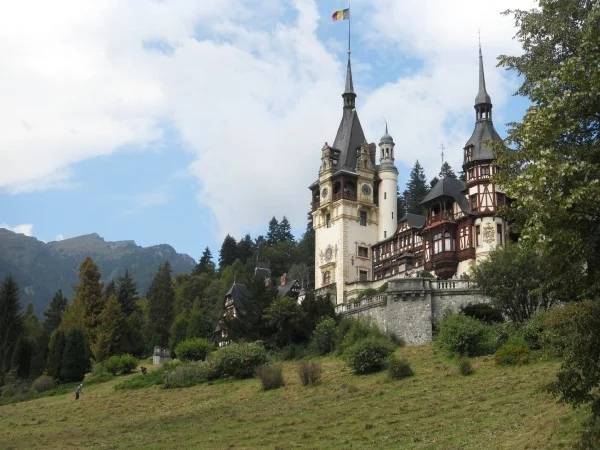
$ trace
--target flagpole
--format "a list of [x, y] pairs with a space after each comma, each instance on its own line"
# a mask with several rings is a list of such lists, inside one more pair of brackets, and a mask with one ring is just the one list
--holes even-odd
[[349, 4], [348, 10], [349, 14], [348, 21], [349, 26], [348, 31], [348, 55], [350, 58], [351, 50], [351, 20], [352, 14], [350, 8], [350, 1]]

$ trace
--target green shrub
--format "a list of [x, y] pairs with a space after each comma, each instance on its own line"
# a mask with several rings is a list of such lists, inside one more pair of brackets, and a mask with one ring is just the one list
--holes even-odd
[[461, 308], [461, 312], [467, 316], [481, 321], [488, 324], [499, 323], [504, 323], [504, 318], [501, 311], [489, 304], [485, 303], [478, 303]]
[[486, 328], [485, 324], [478, 320], [468, 317], [463, 314], [452, 314], [445, 317], [440, 324], [440, 328], [435, 342], [437, 346], [449, 356], [456, 354], [464, 356], [474, 356], [480, 354], [485, 353], [486, 333]]
[[165, 388], [179, 388], [193, 386], [206, 381], [209, 379], [209, 366], [206, 362], [200, 361], [189, 361], [178, 365], [171, 369], [164, 372], [164, 384]]
[[323, 355], [332, 352], [335, 346], [336, 328], [336, 324], [335, 320], [329, 317], [325, 317], [317, 325], [313, 333], [313, 342], [319, 354]]
[[388, 378], [393, 380], [397, 380], [412, 376], [415, 374], [407, 360], [402, 359], [398, 359], [393, 354], [388, 360]]
[[385, 282], [384, 284], [377, 289], [377, 293], [383, 293], [387, 291], [388, 287], [388, 282]]
[[305, 346], [301, 344], [296, 344], [292, 343], [285, 346], [281, 349], [281, 351], [277, 354], [277, 358], [284, 361], [294, 360], [303, 358], [306, 354], [307, 350]]
[[214, 345], [206, 339], [202, 338], [193, 338], [182, 341], [178, 344], [175, 350], [175, 352], [178, 358], [184, 361], [198, 361], [205, 360], [209, 353], [215, 350]]
[[522, 365], [530, 363], [531, 349], [527, 346], [523, 344], [517, 344], [509, 342], [498, 349], [494, 356], [496, 365]]
[[468, 358], [464, 357], [459, 357], [456, 362], [458, 371], [460, 374], [465, 376], [470, 375], [474, 372], [474, 370]]
[[31, 387], [35, 392], [39, 393], [55, 388], [55, 382], [52, 377], [46, 375], [42, 375], [33, 382]]
[[109, 373], [113, 375], [119, 375], [132, 373], [136, 368], [138, 364], [138, 360], [130, 354], [125, 354], [123, 355], [115, 355], [108, 358], [104, 364], [104, 369]]
[[376, 326], [375, 324], [361, 320], [352, 320], [350, 325], [341, 342], [338, 349], [338, 353], [342, 354], [356, 343], [370, 337], [374, 337], [382, 340], [389, 341], [389, 337]]
[[404, 339], [393, 332], [388, 332], [387, 335], [390, 341], [395, 345], [399, 347], [403, 347], [406, 345]]
[[345, 351], [344, 355], [347, 362], [354, 374], [366, 374], [380, 371], [386, 367], [388, 357], [392, 354], [395, 348], [393, 344], [387, 340], [380, 337], [370, 336], [355, 343]]
[[234, 343], [220, 349], [210, 354], [207, 361], [210, 366], [212, 378], [226, 378], [230, 377], [238, 379], [251, 378], [258, 367], [267, 363], [267, 354], [265, 348], [259, 343], [254, 343]]
[[305, 361], [300, 361], [298, 364], [297, 369], [300, 380], [303, 386], [314, 385], [319, 383], [321, 376], [322, 371], [321, 366], [319, 363], [312, 361], [313, 362]]
[[282, 366], [279, 364], [271, 364], [257, 367], [255, 372], [257, 376], [260, 380], [264, 391], [275, 389], [284, 386], [284, 382], [282, 370]]
[[138, 389], [147, 388], [156, 385], [161, 385], [164, 383], [165, 369], [165, 365], [155, 370], [149, 372], [145, 374], [137, 374], [121, 382], [115, 386], [115, 390], [134, 390]]
[[542, 349], [542, 336], [545, 329], [545, 318], [548, 312], [544, 311], [539, 311], [533, 315], [530, 319], [523, 323], [520, 331], [527, 345], [533, 350], [538, 350]]

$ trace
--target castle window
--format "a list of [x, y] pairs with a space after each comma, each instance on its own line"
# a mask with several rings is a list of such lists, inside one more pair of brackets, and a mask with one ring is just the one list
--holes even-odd
[[478, 224], [475, 228], [476, 244], [476, 245], [478, 248], [481, 244], [481, 230], [479, 225]]
[[475, 211], [477, 208], [477, 195], [473, 195], [471, 196], [470, 197], [470, 206], [472, 211]]
[[359, 281], [368, 281], [368, 271], [366, 270], [359, 270]]
[[384, 199], [388, 198], [387, 197], [387, 193], [385, 191], [384, 193]]
[[326, 215], [326, 220], [327, 228], [330, 228], [332, 226], [331, 219], [331, 215], [329, 214]]
[[489, 178], [490, 174], [490, 167], [488, 166], [482, 166], [480, 170], [481, 172], [480, 171], [481, 176], [485, 178]]
[[392, 211], [391, 216], [391, 218], [394, 219], [394, 214]]
[[503, 242], [502, 235], [502, 225], [498, 224], [497, 227], [497, 243], [500, 245], [502, 245], [502, 240]]
[[447, 251], [453, 251], [455, 250], [454, 245], [454, 240], [452, 237], [450, 232], [446, 231], [444, 234], [444, 250]]
[[327, 271], [323, 273], [323, 285], [327, 285], [331, 283], [331, 272], [329, 271]]
[[475, 175], [475, 171], [474, 168], [470, 168], [468, 171], [467, 176], [468, 180], [470, 180], [474, 179]]
[[368, 258], [368, 248], [366, 247], [358, 246], [358, 250], [357, 253], [359, 257]]
[[496, 195], [497, 207], [503, 207], [505, 204], [505, 199], [503, 194], [501, 193], [497, 193]]
[[384, 231], [384, 238], [388, 237], [387, 236], [387, 231]]
[[360, 211], [360, 225], [362, 226], [366, 226], [367, 224], [367, 215], [366, 211]]
[[472, 154], [473, 150], [472, 147], [465, 149], [465, 162], [468, 162], [472, 160]]
[[442, 234], [440, 233], [438, 233], [434, 235], [434, 246], [433, 253], [436, 254], [437, 254], [442, 252]]

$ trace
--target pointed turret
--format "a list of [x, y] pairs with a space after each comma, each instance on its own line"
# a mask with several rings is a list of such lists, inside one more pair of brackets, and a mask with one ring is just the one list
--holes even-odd
[[344, 93], [342, 95], [344, 102], [344, 108], [348, 108], [355, 109], [355, 102], [356, 94], [354, 91], [351, 68], [350, 51], [348, 55], [347, 69], [345, 87]]
[[489, 104], [491, 108], [491, 99], [486, 90], [485, 78], [484, 71], [482, 53], [481, 49], [481, 45], [479, 45], [479, 88], [478, 93], [475, 100], [475, 106], [482, 104]]

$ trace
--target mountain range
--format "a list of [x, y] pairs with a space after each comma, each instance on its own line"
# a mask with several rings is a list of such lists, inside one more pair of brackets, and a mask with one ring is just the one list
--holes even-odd
[[102, 273], [102, 282], [105, 284], [123, 275], [126, 269], [136, 281], [140, 296], [144, 296], [159, 266], [166, 261], [170, 262], [173, 275], [191, 271], [195, 265], [195, 260], [187, 254], [179, 254], [170, 245], [164, 244], [147, 247], [138, 246], [134, 241], [106, 241], [96, 233], [45, 243], [35, 238], [0, 228], [0, 281], [10, 272], [15, 278], [20, 288], [22, 306], [33, 303], [37, 316], [41, 316], [57, 290], [62, 289], [64, 295], [71, 300], [74, 294], [73, 287], [78, 284], [78, 276], [79, 266], [87, 256], [92, 257]]

